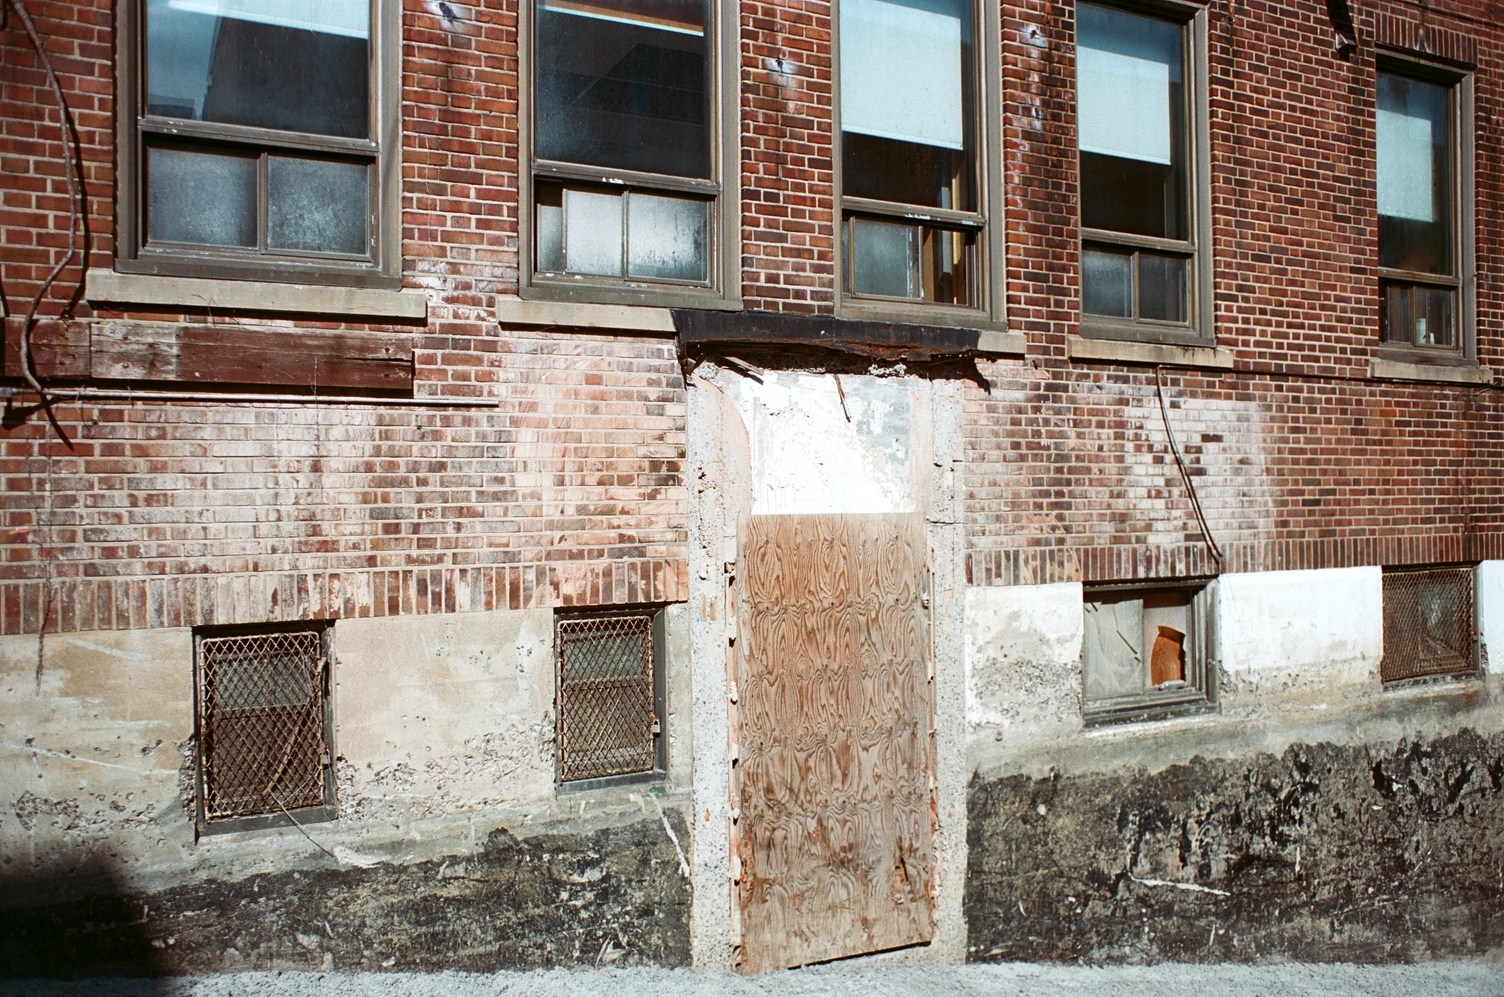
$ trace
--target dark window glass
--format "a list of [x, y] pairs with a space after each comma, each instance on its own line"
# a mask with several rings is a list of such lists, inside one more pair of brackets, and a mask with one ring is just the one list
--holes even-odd
[[1382, 72], [1378, 74], [1376, 126], [1377, 178], [1380, 266], [1446, 276], [1454, 275], [1453, 234], [1451, 90], [1440, 85]]
[[1186, 321], [1187, 276], [1188, 260], [1183, 257], [1140, 252], [1138, 256], [1139, 288], [1139, 318], [1180, 323]]
[[252, 248], [257, 245], [257, 156], [233, 151], [192, 150], [174, 147], [149, 147], [146, 158], [146, 233], [148, 243], [179, 243]]
[[1451, 289], [1385, 282], [1381, 299], [1381, 319], [1382, 337], [1385, 342], [1417, 346], [1456, 347], [1454, 306], [1455, 291]]
[[845, 194], [920, 206], [975, 211], [972, 122], [975, 117], [970, 0], [844, 0], [840, 6], [842, 163]]
[[1095, 248], [1085, 248], [1082, 259], [1083, 309], [1087, 314], [1126, 318], [1133, 317], [1132, 273], [1133, 257], [1131, 253]]
[[367, 253], [369, 205], [369, 168], [366, 164], [276, 156], [268, 158], [268, 247], [275, 249], [298, 250], [351, 254]]
[[369, 136], [369, 5], [363, 0], [320, 0], [316, 3], [296, 3], [286, 0], [146, 0], [146, 108], [147, 114], [343, 137]]
[[549, 160], [694, 178], [710, 178], [709, 95], [705, 0], [557, 0], [537, 5], [536, 156]]
[[1077, 86], [1082, 225], [1090, 228], [1172, 239], [1188, 239], [1184, 70], [1184, 27], [1117, 9], [1078, 4]]

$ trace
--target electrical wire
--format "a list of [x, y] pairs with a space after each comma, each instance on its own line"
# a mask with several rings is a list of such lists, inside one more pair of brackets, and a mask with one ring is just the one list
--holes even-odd
[[1222, 552], [1213, 536], [1203, 510], [1193, 481], [1171, 425], [1164, 388], [1162, 367], [1156, 365], [1155, 372], [1159, 405], [1165, 429], [1176, 463], [1188, 492], [1194, 514], [1204, 539], [1217, 566], [1218, 574], [1225, 572], [1225, 560]]

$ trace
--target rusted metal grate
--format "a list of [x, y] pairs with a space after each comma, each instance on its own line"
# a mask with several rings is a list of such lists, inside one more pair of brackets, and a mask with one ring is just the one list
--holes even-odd
[[325, 804], [326, 767], [324, 654], [321, 634], [316, 630], [200, 639], [199, 652], [201, 767], [204, 817], [210, 819], [269, 814]]
[[652, 615], [647, 613], [560, 620], [558, 627], [558, 757], [560, 780], [566, 781], [643, 772], [655, 768], [655, 734]]
[[1473, 569], [1467, 567], [1383, 572], [1383, 655], [1380, 677], [1386, 682], [1470, 672], [1475, 669]]

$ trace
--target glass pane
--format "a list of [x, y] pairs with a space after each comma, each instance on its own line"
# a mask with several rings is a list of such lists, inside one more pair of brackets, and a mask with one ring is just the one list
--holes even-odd
[[148, 147], [146, 169], [147, 207], [147, 241], [246, 247], [257, 246], [257, 160], [256, 155], [200, 151], [166, 147]]
[[1451, 141], [1451, 91], [1443, 86], [1380, 72], [1378, 76], [1376, 136], [1380, 266], [1434, 274], [1453, 274], [1452, 248]]
[[628, 276], [651, 277], [690, 281], [706, 280], [707, 204], [702, 200], [633, 193], [628, 194]]
[[368, 255], [369, 166], [365, 164], [270, 156], [268, 162], [268, 244], [269, 248]]
[[317, 4], [292, 0], [146, 0], [146, 102], [148, 114], [349, 137], [367, 137], [369, 130], [369, 0], [321, 0]]
[[622, 198], [618, 195], [566, 189], [563, 196], [565, 268], [568, 272], [620, 277], [622, 272]]
[[1386, 282], [1383, 287], [1381, 299], [1381, 326], [1383, 341], [1409, 345], [1454, 348], [1456, 344], [1454, 307], [1456, 291], [1448, 288], [1438, 288]]
[[1132, 318], [1132, 254], [1085, 248], [1082, 257], [1082, 286], [1083, 310], [1086, 314]]
[[1185, 591], [1145, 593], [1142, 605], [1142, 648], [1147, 649], [1150, 662], [1150, 684], [1159, 687], [1183, 682], [1188, 679], [1186, 672], [1187, 659], [1186, 650], [1190, 616], [1190, 593]]
[[1085, 697], [1088, 702], [1142, 693], [1148, 683], [1144, 639], [1143, 600], [1134, 598], [1122, 598], [1111, 601], [1085, 602], [1084, 607], [1083, 672]]
[[856, 218], [853, 223], [852, 282], [854, 293], [898, 297], [915, 297], [912, 286], [915, 226]]
[[697, 178], [710, 177], [710, 130], [704, 0], [554, 0], [540, 3], [537, 10], [536, 91], [537, 156], [547, 159]]
[[974, 113], [971, 25], [972, 12], [969, 0], [845, 0], [840, 6], [840, 56], [843, 180], [847, 194], [911, 204], [972, 210], [971, 123]]
[[564, 268], [562, 187], [556, 184], [539, 184], [536, 193], [536, 231], [537, 249], [536, 268], [542, 272], [562, 272]]
[[967, 232], [924, 227], [922, 231], [921, 262], [921, 286], [923, 299], [943, 303], [969, 305], [974, 303], [972, 284], [972, 248], [975, 238]]
[[1187, 282], [1188, 260], [1182, 257], [1141, 252], [1138, 256], [1139, 278], [1139, 317], [1172, 322], [1187, 322]]
[[1077, 85], [1078, 141], [1080, 151], [1082, 224], [1088, 227], [1168, 238], [1186, 238], [1186, 186], [1184, 180], [1186, 138], [1184, 76], [1184, 30], [1181, 25], [1115, 9], [1078, 4]]

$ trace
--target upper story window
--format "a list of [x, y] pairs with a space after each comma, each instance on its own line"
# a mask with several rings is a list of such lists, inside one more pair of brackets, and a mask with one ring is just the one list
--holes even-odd
[[724, 280], [717, 254], [721, 239], [719, 163], [717, 159], [714, 25], [707, 0], [536, 0], [532, 8], [533, 48], [531, 212], [525, 286], [542, 292], [630, 302], [648, 297], [656, 302], [718, 295]]
[[1211, 339], [1206, 194], [1203, 187], [1207, 158], [1204, 129], [1198, 122], [1204, 87], [1199, 83], [1202, 10], [1157, 7], [1153, 13], [1080, 3], [1077, 7], [1077, 118], [1080, 182], [1083, 332], [1173, 341]]
[[982, 276], [986, 219], [979, 122], [975, 11], [971, 0], [841, 0], [839, 7], [839, 97], [843, 283], [848, 302], [927, 303], [977, 308], [985, 305]]
[[1463, 183], [1464, 163], [1470, 160], [1469, 130], [1459, 127], [1464, 120], [1462, 105], [1471, 101], [1465, 80], [1427, 72], [1423, 67], [1385, 63], [1377, 74], [1376, 142], [1379, 243], [1381, 338], [1383, 344], [1423, 357], [1461, 357], [1470, 352], [1465, 292], [1471, 261], [1470, 224], [1465, 222], [1462, 207], [1471, 203], [1471, 182]]
[[376, 285], [398, 282], [400, 235], [397, 212], [397, 5], [363, 0], [327, 0], [312, 5], [280, 0], [129, 0], [122, 38], [122, 156], [118, 267], [129, 271], [180, 275]]

